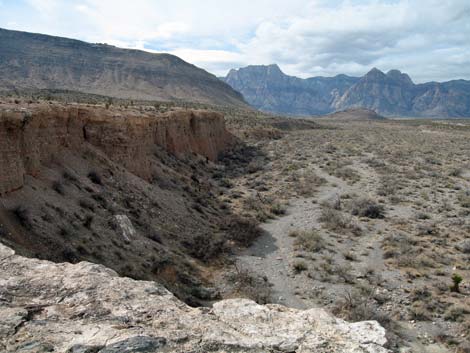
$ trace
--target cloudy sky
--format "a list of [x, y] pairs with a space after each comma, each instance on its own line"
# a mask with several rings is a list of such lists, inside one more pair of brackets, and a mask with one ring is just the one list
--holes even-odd
[[470, 79], [470, 0], [464, 0], [284, 0], [112, 0], [0, 0], [0, 27], [62, 36], [132, 48], [172, 53], [217, 75], [225, 75], [229, 69], [248, 65], [277, 63], [285, 73], [302, 77], [339, 74], [362, 75], [374, 66], [385, 71], [396, 68], [409, 73], [415, 82], [434, 80], [441, 81], [459, 78]]

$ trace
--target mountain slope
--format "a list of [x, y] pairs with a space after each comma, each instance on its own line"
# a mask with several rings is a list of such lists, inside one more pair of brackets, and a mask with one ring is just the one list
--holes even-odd
[[337, 110], [345, 109], [351, 107], [362, 107], [369, 108], [387, 115], [405, 115], [409, 113], [412, 108], [412, 100], [414, 96], [414, 85], [408, 75], [404, 74], [397, 70], [392, 70], [386, 74], [375, 68], [364, 76], [354, 85], [345, 92], [343, 96], [336, 101], [333, 106]]
[[333, 78], [319, 77], [306, 80], [290, 76], [284, 74], [277, 65], [270, 65], [268, 66], [250, 66], [236, 70], [231, 70], [224, 80], [235, 89], [241, 92], [249, 103], [256, 108], [270, 112], [285, 114], [300, 115], [323, 114], [331, 111], [330, 107], [331, 103], [339, 93], [340, 95], [358, 79], [342, 75]]
[[470, 81], [459, 80], [442, 83], [433, 82], [422, 84], [415, 84], [407, 74], [394, 70], [384, 73], [375, 68], [361, 78], [350, 77], [345, 75], [339, 75], [331, 78], [323, 77], [315, 77], [307, 79], [302, 79], [283, 74], [277, 65], [268, 66], [250, 66], [236, 70], [231, 70], [224, 80], [234, 88], [243, 94], [248, 103], [259, 109], [270, 112], [297, 115], [310, 115], [325, 114], [350, 108], [364, 108], [374, 110], [378, 113], [387, 116], [448, 117], [470, 117]]
[[23, 89], [34, 88], [65, 89], [123, 98], [158, 100], [183, 100], [204, 103], [237, 106], [245, 106], [242, 96], [211, 74], [174, 56], [167, 54], [154, 54], [142, 51], [123, 49], [103, 44], [93, 44], [71, 39], [0, 29], [0, 89]]

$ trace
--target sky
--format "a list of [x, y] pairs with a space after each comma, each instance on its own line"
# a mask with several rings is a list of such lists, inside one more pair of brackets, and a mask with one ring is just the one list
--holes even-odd
[[24, 0], [0, 0], [0, 27], [10, 29], [68, 37], [95, 43], [106, 43], [122, 47], [174, 54], [218, 76], [225, 76], [230, 69], [253, 65], [278, 64], [285, 73], [299, 77], [332, 76], [342, 73], [360, 77], [374, 67], [384, 70], [398, 69], [409, 74], [415, 82], [442, 81], [461, 78], [470, 80], [470, 0], [238, 0], [234, 1], [218, 0]]

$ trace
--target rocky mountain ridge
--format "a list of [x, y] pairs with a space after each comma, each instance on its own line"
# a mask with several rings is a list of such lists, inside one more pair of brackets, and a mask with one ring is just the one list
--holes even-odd
[[154, 282], [137, 281], [119, 276], [115, 272], [100, 265], [84, 262], [73, 265], [65, 263], [55, 264], [50, 262], [18, 256], [10, 249], [0, 244], [0, 350], [5, 353], [22, 351], [71, 353], [86, 352], [106, 353], [139, 352], [143, 353], [166, 352], [264, 352], [268, 351], [287, 352], [308, 352], [349, 353], [354, 352], [387, 353], [385, 331], [376, 321], [368, 321], [351, 323], [335, 318], [321, 309], [301, 311], [277, 305], [262, 306], [245, 299], [235, 299], [220, 301], [211, 308], [192, 308], [179, 301], [162, 286]]
[[210, 104], [247, 107], [240, 94], [211, 74], [172, 55], [166, 54], [155, 54], [138, 50], [123, 49], [104, 44], [93, 44], [71, 39], [52, 36], [0, 29], [0, 90], [43, 89], [60, 89], [84, 92], [120, 98], [156, 100], [180, 100]]
[[364, 76], [359, 78], [340, 75], [333, 77], [314, 77], [306, 79], [302, 79], [285, 75], [276, 64], [268, 66], [250, 66], [236, 70], [231, 70], [224, 81], [243, 94], [248, 103], [259, 109], [270, 112], [294, 115], [320, 115], [352, 108], [365, 108], [373, 110], [382, 115], [389, 116], [434, 117], [446, 118], [451, 117], [470, 117], [470, 81], [458, 80], [441, 83], [433, 82], [415, 85], [408, 75], [397, 70], [392, 70], [386, 73], [374, 68]]
[[289, 76], [284, 74], [277, 65], [270, 65], [268, 66], [250, 66], [237, 70], [231, 70], [224, 81], [243, 94], [247, 102], [256, 108], [261, 110], [280, 114], [297, 115], [314, 115], [325, 114], [331, 112], [331, 104], [335, 99], [343, 94], [352, 85], [359, 79], [344, 75], [340, 75], [331, 78], [327, 77], [319, 77], [304, 80], [296, 77]]

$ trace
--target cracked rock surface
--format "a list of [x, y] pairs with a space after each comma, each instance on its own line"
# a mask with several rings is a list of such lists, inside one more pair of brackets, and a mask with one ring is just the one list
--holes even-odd
[[211, 308], [192, 308], [181, 302], [162, 286], [154, 282], [137, 281], [127, 278], [119, 277], [115, 272], [100, 265], [84, 262], [73, 265], [66, 263], [59, 264], [15, 255], [11, 249], [0, 244], [0, 352], [59, 352], [82, 353], [183, 352], [354, 352], [385, 353], [385, 330], [375, 321], [349, 323], [332, 316], [322, 309], [313, 309], [302, 311], [278, 305], [259, 305], [247, 299], [234, 299], [218, 302]]

